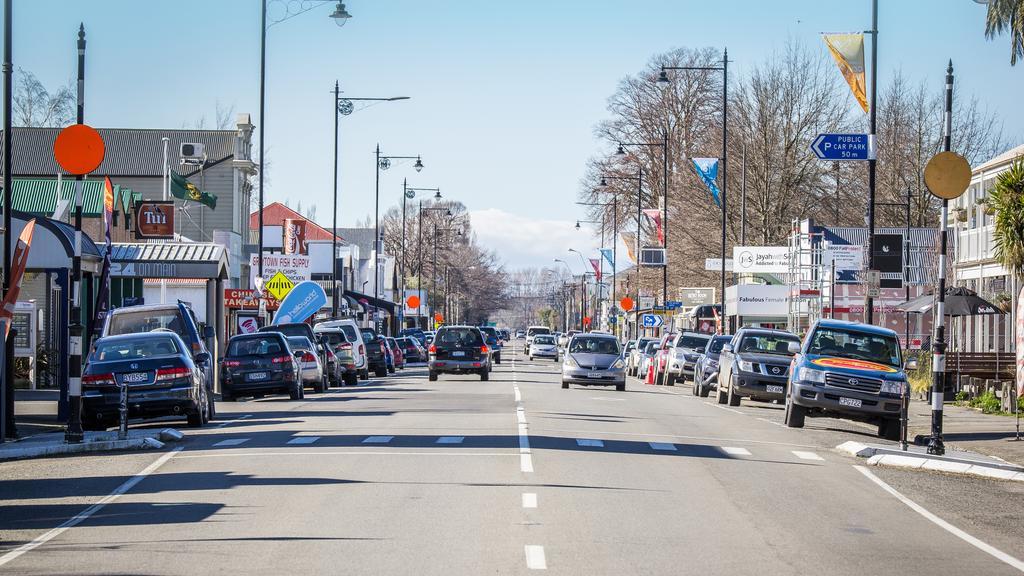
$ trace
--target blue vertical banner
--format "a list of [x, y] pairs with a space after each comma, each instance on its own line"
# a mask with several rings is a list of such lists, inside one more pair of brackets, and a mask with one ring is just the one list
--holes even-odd
[[720, 191], [716, 183], [718, 170], [719, 158], [693, 158], [692, 160], [697, 173], [708, 188], [716, 204], [721, 207]]
[[615, 267], [615, 264], [613, 256], [613, 250], [609, 248], [601, 248], [600, 251], [602, 255], [609, 264], [610, 266]]

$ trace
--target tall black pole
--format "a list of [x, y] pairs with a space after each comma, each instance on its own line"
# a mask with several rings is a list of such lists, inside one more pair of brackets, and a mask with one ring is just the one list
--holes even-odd
[[612, 241], [613, 252], [612, 267], [612, 304], [611, 309], [614, 311], [613, 316], [615, 319], [616, 325], [612, 331], [618, 336], [620, 333], [618, 309], [617, 288], [617, 237], [618, 233], [617, 226], [617, 193], [613, 197], [613, 218]]
[[669, 299], [667, 284], [668, 284], [668, 238], [669, 228], [667, 220], [668, 216], [669, 193], [668, 190], [668, 161], [669, 157], [668, 142], [668, 133], [667, 128], [663, 128], [663, 139], [662, 143], [663, 157], [663, 214], [662, 218], [663, 238], [663, 247], [665, 251], [665, 259], [663, 269], [662, 304], [667, 310], [667, 303]]
[[636, 326], [637, 338], [639, 338], [641, 329], [639, 312], [641, 299], [641, 265], [640, 260], [642, 225], [642, 168], [638, 168], [638, 176], [637, 180], [638, 184], [637, 193], [637, 229], [635, 245], [636, 252], [635, 253], [637, 259], [635, 264], [636, 268], [636, 283], [637, 297], [634, 306], [634, 313]]
[[[65, 435], [65, 441], [69, 443], [81, 443], [84, 437], [81, 419], [81, 385], [83, 342], [83, 328], [81, 320], [81, 282], [82, 278], [81, 261], [82, 231], [82, 175], [77, 175], [76, 180], [76, 204], [74, 214], [75, 243], [72, 270], [71, 318], [69, 328], [70, 339], [69, 352], [70, 359], [68, 392], [69, 402], [69, 420]], [[86, 41], [85, 39], [84, 24], [80, 24], [78, 35], [77, 119], [77, 124], [84, 124], [84, 86]]]
[[[943, 199], [940, 217], [940, 250], [938, 266], [938, 276], [937, 299], [933, 312], [934, 323], [933, 356], [932, 366], [933, 378], [931, 397], [932, 408], [931, 433], [927, 448], [929, 454], [942, 455], [945, 451], [942, 436], [942, 425], [944, 394], [945, 366], [945, 313], [944, 308], [946, 281], [947, 232], [948, 222], [948, 200]], [[951, 59], [946, 71], [943, 151], [951, 151], [951, 135], [953, 88], [954, 79]]]
[[[2, 287], [5, 298], [10, 288], [10, 272], [12, 261], [12, 220], [11, 216], [12, 196], [12, 99], [13, 80], [12, 45], [12, 8], [13, 0], [5, 0], [4, 9], [3, 87], [4, 91], [3, 160], [3, 225], [4, 231], [3, 266], [4, 270]], [[13, 339], [10, 339], [10, 346], [5, 340], [5, 362], [3, 372], [3, 382], [0, 386], [0, 392], [3, 396], [3, 401], [0, 405], [0, 444], [6, 437], [17, 438], [17, 432], [14, 420], [14, 403], [13, 360], [12, 355]]]
[[407, 179], [403, 177], [402, 210], [401, 254], [400, 268], [401, 280], [400, 284], [401, 290], [397, 299], [402, 311], [400, 315], [402, 320], [400, 328], [405, 329], [404, 300], [405, 300], [406, 274], [406, 231]]
[[338, 201], [338, 175], [339, 153], [339, 109], [338, 111], [340, 93], [338, 80], [336, 80], [334, 92], [334, 156], [333, 189], [332, 234], [332, 272], [331, 276], [332, 286], [332, 318], [338, 318], [339, 300], [337, 277], [337, 223]]
[[[422, 242], [422, 215], [423, 213], [422, 200], [420, 200], [417, 222], [418, 230], [417, 253], [417, 293], [419, 296], [419, 304], [417, 308], [417, 327], [419, 327], [419, 323], [423, 316], [422, 312], [423, 302], [422, 277], [423, 255], [422, 251], [423, 247]], [[429, 328], [429, 323], [424, 323], [424, 328]]]
[[722, 182], [721, 191], [722, 216], [721, 245], [721, 293], [720, 300], [722, 333], [727, 332], [726, 301], [725, 297], [726, 285], [726, 231], [727, 197], [726, 193], [727, 185], [727, 162], [728, 150], [727, 145], [728, 139], [727, 135], [728, 113], [727, 115], [728, 101], [728, 61], [727, 48], [723, 52], [723, 133], [721, 167]]
[[379, 289], [378, 289], [380, 274], [379, 268], [380, 260], [380, 242], [379, 219], [379, 193], [380, 171], [380, 150], [378, 144], [375, 151], [376, 164], [375, 169], [375, 232], [373, 249], [374, 257], [373, 267], [374, 275], [374, 296], [375, 300], [374, 309], [374, 329], [378, 330], [377, 306], [376, 301], [379, 297]]
[[741, 171], [741, 217], [740, 240], [740, 246], [746, 246], [746, 156], [745, 143], [742, 148]]
[[265, 159], [264, 136], [266, 131], [265, 118], [265, 80], [266, 58], [266, 30], [267, 0], [262, 0], [261, 23], [260, 68], [259, 120], [259, 152], [260, 162], [258, 174], [258, 232], [257, 277], [263, 277], [264, 223], [264, 179]]
[[[874, 250], [875, 228], [876, 161], [875, 143], [876, 121], [878, 29], [878, 0], [872, 0], [872, 28], [870, 32], [872, 36], [871, 65], [871, 86], [869, 116], [869, 136], [868, 184], [869, 192], [867, 211], [868, 229], [868, 270], [872, 272], [875, 268]], [[869, 295], [869, 291], [865, 290], [864, 323], [873, 324], [873, 298]]]
[[[433, 233], [434, 239], [433, 254], [431, 276], [431, 292], [436, 295], [437, 289], [437, 277], [436, 272], [437, 254], [438, 234], [436, 220], [433, 225]], [[434, 322], [434, 317], [435, 311], [433, 298], [431, 298], [429, 309], [430, 322]]]

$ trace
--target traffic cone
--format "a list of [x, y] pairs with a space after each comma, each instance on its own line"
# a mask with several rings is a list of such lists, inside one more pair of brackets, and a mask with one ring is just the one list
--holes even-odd
[[645, 382], [645, 384], [654, 385], [654, 367], [652, 362], [648, 370]]

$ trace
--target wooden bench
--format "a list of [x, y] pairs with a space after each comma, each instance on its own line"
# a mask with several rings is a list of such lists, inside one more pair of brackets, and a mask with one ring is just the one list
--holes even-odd
[[947, 352], [946, 359], [946, 371], [951, 374], [976, 378], [998, 380], [1013, 379], [1015, 370], [1015, 354], [1011, 352]]

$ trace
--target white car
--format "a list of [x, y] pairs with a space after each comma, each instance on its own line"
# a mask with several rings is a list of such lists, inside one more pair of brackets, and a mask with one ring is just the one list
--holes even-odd
[[531, 326], [527, 328], [525, 353], [530, 355], [530, 347], [535, 336], [539, 334], [551, 334], [552, 332], [550, 328], [546, 326]]
[[557, 362], [559, 359], [559, 347], [556, 339], [554, 335], [548, 335], [540, 334], [535, 336], [529, 351], [529, 359], [532, 360], [535, 358], [552, 358]]
[[359, 326], [354, 319], [344, 319], [340, 320], [331, 320], [318, 323], [313, 328], [313, 333], [319, 336], [328, 334], [332, 332], [341, 333], [345, 342], [351, 343], [352, 353], [355, 360], [356, 370], [361, 380], [367, 380], [369, 376], [366, 349]]
[[316, 347], [304, 336], [291, 336], [287, 338], [289, 347], [292, 351], [300, 368], [300, 374], [304, 386], [312, 386], [315, 392], [324, 392], [328, 389], [326, 375], [318, 354], [316, 354]]

